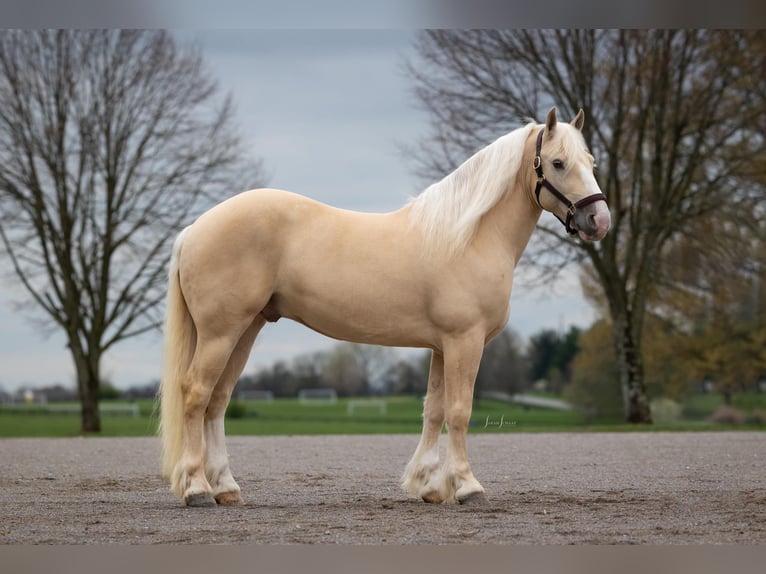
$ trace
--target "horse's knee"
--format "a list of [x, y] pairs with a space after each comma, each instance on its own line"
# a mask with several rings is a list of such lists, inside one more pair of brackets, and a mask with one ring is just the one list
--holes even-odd
[[447, 429], [452, 433], [466, 433], [470, 422], [470, 411], [453, 411], [455, 412], [450, 412], [446, 418]]

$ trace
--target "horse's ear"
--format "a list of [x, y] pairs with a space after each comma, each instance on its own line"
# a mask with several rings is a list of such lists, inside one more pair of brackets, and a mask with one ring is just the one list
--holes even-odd
[[571, 125], [581, 132], [584, 124], [584, 112], [582, 108], [580, 108], [575, 118], [572, 120]]
[[550, 132], [555, 128], [557, 121], [556, 112], [556, 108], [552, 107], [547, 114], [546, 119], [545, 126], [546, 124], [546, 130]]

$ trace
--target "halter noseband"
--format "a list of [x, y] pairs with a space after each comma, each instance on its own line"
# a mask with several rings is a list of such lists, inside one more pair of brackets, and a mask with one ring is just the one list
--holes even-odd
[[537, 136], [536, 147], [536, 154], [534, 158], [533, 164], [537, 177], [537, 181], [535, 189], [535, 194], [538, 205], [542, 208], [540, 201], [540, 193], [543, 186], [549, 191], [560, 201], [567, 207], [567, 213], [566, 220], [562, 220], [558, 215], [554, 214], [565, 227], [566, 231], [571, 235], [576, 235], [578, 230], [570, 226], [571, 221], [577, 210], [577, 209], [599, 201], [606, 201], [606, 196], [602, 193], [597, 193], [593, 194], [573, 203], [550, 183], [544, 176], [542, 165], [541, 150], [543, 135], [545, 128], [542, 128]]

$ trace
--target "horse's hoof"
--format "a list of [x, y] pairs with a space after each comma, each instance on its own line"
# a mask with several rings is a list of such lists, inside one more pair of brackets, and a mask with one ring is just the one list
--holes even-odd
[[458, 499], [458, 501], [461, 505], [476, 506], [483, 505], [487, 503], [487, 498], [484, 492], [480, 491], [468, 495], [461, 499]]
[[210, 492], [202, 492], [189, 495], [183, 498], [187, 507], [213, 507], [217, 506], [216, 500]]
[[215, 497], [215, 501], [220, 505], [225, 506], [244, 506], [244, 501], [241, 496], [240, 492], [236, 491], [231, 492], [224, 492], [219, 494]]
[[424, 502], [434, 504], [438, 504], [443, 502], [443, 498], [440, 495], [438, 491], [434, 490], [427, 493], [421, 496]]

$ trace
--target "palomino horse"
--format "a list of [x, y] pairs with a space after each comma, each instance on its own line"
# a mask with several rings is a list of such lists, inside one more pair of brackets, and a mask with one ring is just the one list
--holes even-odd
[[[230, 470], [224, 435], [224, 412], [258, 333], [265, 324], [286, 317], [336, 339], [383, 345], [430, 348], [432, 353], [421, 440], [403, 475], [403, 489], [428, 502], [468, 502], [482, 499], [484, 489], [472, 473], [467, 459], [466, 436], [471, 412], [474, 383], [485, 344], [504, 328], [507, 321], [514, 270], [544, 208], [560, 218], [569, 232], [587, 240], [600, 240], [610, 228], [610, 214], [593, 174], [593, 161], [581, 133], [584, 118], [582, 109], [571, 123], [557, 123], [555, 109], [550, 109], [544, 125], [530, 123], [496, 140], [396, 212], [381, 214], [358, 213], [336, 209], [295, 194], [269, 189], [247, 191], [212, 207], [177, 237], [171, 258], [164, 349], [164, 369], [160, 392], [164, 475], [171, 480], [172, 488], [189, 506], [242, 505], [240, 490]], [[448, 441], [444, 462], [439, 463], [438, 438], [446, 422]]]

